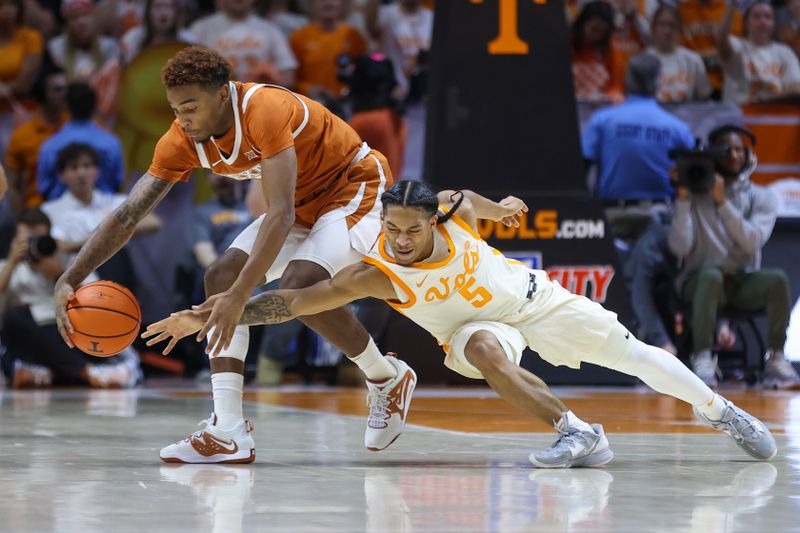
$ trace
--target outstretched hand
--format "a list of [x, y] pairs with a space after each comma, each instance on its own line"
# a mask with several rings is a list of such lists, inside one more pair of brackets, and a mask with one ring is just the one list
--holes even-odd
[[524, 213], [528, 212], [528, 207], [522, 200], [513, 196], [509, 196], [497, 203], [502, 209], [502, 213], [498, 220], [506, 226], [519, 227], [519, 217]]
[[151, 339], [146, 342], [147, 347], [159, 343], [165, 340], [169, 339], [168, 346], [161, 352], [165, 355], [168, 355], [179, 340], [192, 334], [200, 330], [206, 321], [208, 314], [204, 314], [200, 312], [191, 310], [186, 310], [174, 313], [168, 317], [160, 321], [150, 325], [140, 336], [144, 339]]
[[213, 332], [207, 344], [206, 353], [212, 356], [218, 356], [222, 350], [228, 348], [248, 300], [248, 296], [242, 297], [237, 292], [229, 291], [211, 296], [203, 303], [192, 308], [194, 310], [208, 317], [197, 336], [198, 343], [203, 340], [213, 328]]

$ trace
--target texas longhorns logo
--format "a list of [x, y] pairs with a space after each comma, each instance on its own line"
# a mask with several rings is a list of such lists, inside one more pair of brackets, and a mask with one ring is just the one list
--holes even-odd
[[[518, 0], [499, 0], [499, 33], [497, 37], [488, 44], [488, 50], [490, 55], [525, 55], [529, 53], [529, 47], [528, 43], [521, 39], [518, 34]], [[546, 3], [546, 0], [532, 0], [534, 4], [542, 5]], [[482, 4], [484, 0], [469, 0], [473, 5]]]

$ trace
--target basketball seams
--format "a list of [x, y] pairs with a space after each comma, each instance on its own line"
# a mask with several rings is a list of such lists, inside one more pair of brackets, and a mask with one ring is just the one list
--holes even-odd
[[124, 333], [116, 335], [108, 336], [103, 336], [87, 333], [77, 329], [74, 329], [74, 332], [84, 336], [88, 338], [97, 339], [113, 339], [127, 336], [136, 331], [138, 325], [130, 330]]
[[72, 306], [67, 308], [67, 310], [80, 309], [95, 309], [117, 314], [125, 316], [135, 321], [137, 325], [140, 325], [140, 320], [136, 317], [125, 312], [105, 307], [98, 306], [84, 305], [80, 305], [78, 306]]
[[77, 294], [82, 289], [88, 287], [103, 287], [113, 289], [122, 294], [136, 307], [141, 315], [141, 308], [137, 301], [126, 287], [120, 285], [109, 281], [102, 280], [93, 282], [77, 289], [76, 294], [77, 299]]

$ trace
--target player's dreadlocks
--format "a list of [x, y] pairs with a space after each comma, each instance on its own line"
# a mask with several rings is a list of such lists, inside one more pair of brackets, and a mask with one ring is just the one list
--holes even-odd
[[169, 60], [162, 70], [162, 79], [165, 86], [169, 88], [178, 86], [195, 85], [201, 85], [213, 87], [218, 87], [228, 82], [231, 75], [231, 67], [227, 60], [214, 50], [198, 46], [190, 46], [182, 50]]
[[[411, 207], [419, 209], [431, 216], [438, 213], [439, 202], [435, 193], [428, 187], [420, 182], [409, 180], [403, 180], [396, 183], [382, 194], [381, 199], [384, 211], [390, 206], [394, 206]], [[457, 191], [451, 199], [457, 194], [460, 196], [447, 213], [437, 217], [437, 224], [441, 224], [450, 219], [463, 201], [464, 196], [461, 191]]]

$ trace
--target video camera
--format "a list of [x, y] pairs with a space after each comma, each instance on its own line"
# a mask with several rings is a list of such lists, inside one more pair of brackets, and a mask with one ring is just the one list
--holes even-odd
[[[677, 161], [677, 185], [687, 187], [693, 194], [704, 194], [709, 192], [713, 186], [715, 181], [714, 177], [715, 173], [734, 176], [754, 168], [754, 159], [752, 155], [752, 149], [756, 143], [756, 136], [748, 130], [734, 125], [724, 125], [713, 130], [708, 136], [708, 145], [703, 145], [698, 138], [694, 149], [678, 149], [670, 151], [669, 157]], [[729, 153], [730, 147], [722, 142], [723, 136], [729, 133], [736, 133], [749, 140], [751, 146], [745, 148], [745, 162], [741, 168], [732, 173], [719, 164]]]
[[691, 193], [698, 194], [708, 193], [714, 185], [717, 160], [725, 157], [726, 151], [725, 147], [716, 146], [706, 147], [699, 143], [694, 149], [684, 149], [672, 151], [669, 156], [677, 161], [677, 184], [688, 188]]

